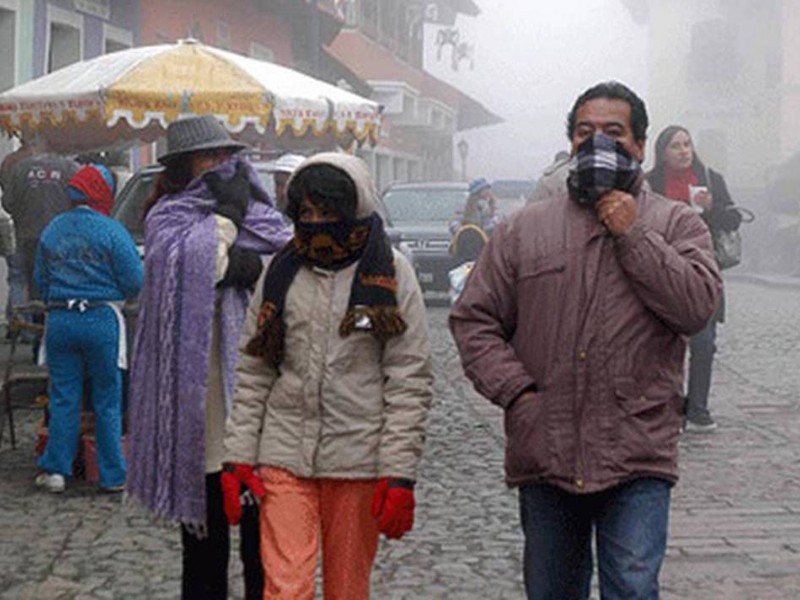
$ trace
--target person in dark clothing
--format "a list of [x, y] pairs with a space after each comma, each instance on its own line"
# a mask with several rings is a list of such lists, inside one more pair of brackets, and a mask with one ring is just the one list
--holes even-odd
[[[734, 205], [722, 175], [706, 167], [696, 154], [690, 132], [684, 127], [673, 125], [664, 129], [659, 135], [655, 144], [655, 167], [646, 176], [654, 191], [671, 199], [689, 204], [701, 215], [714, 238], [722, 231], [738, 230], [742, 220], [741, 212], [730, 209]], [[686, 404], [685, 431], [706, 432], [714, 430], [717, 426], [708, 409], [708, 399], [710, 390], [717, 324], [724, 321], [724, 295], [718, 308], [704, 329], [690, 338], [690, 354]]]
[[605, 600], [659, 598], [659, 573], [667, 547], [671, 487], [678, 480], [678, 449], [686, 337], [704, 328], [717, 306], [722, 284], [708, 229], [696, 212], [649, 190], [642, 169], [648, 120], [645, 104], [634, 92], [619, 82], [601, 82], [579, 95], [566, 121], [573, 156], [562, 183], [541, 201], [530, 203], [496, 228], [482, 251], [448, 320], [466, 374], [480, 394], [504, 410], [506, 484], [518, 489], [524, 544], [522, 563], [528, 600], [583, 600], [590, 597], [592, 576], [596, 563], [600, 596]]
[[77, 173], [79, 166], [76, 162], [66, 157], [48, 153], [38, 146], [30, 156], [23, 157], [10, 167], [8, 174], [4, 178], [3, 206], [13, 218], [18, 248], [22, 261], [30, 297], [38, 300], [39, 295], [33, 280], [34, 264], [41, 233], [54, 217], [73, 208], [67, 192], [69, 180]]
[[488, 236], [485, 231], [478, 226], [472, 224], [468, 224], [463, 226], [456, 232], [451, 243], [451, 252], [454, 264], [459, 265], [471, 261], [475, 261], [488, 240]]
[[451, 303], [455, 302], [463, 291], [466, 280], [474, 264], [488, 240], [489, 236], [482, 228], [474, 224], [467, 224], [460, 227], [453, 236], [450, 249], [454, 267], [448, 273], [450, 284], [449, 292]]

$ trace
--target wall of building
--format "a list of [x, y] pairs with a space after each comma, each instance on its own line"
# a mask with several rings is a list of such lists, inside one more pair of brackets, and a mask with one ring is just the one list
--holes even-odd
[[[249, 56], [254, 56], [288, 66], [294, 65], [294, 56], [292, 48], [292, 31], [290, 22], [278, 14], [257, 9], [251, 0], [229, 0], [222, 2], [215, 0], [171, 0], [168, 4], [160, 0], [141, 0], [141, 32], [142, 44], [172, 43], [181, 38], [194, 37], [206, 43]], [[258, 54], [264, 51], [269, 55]]]
[[781, 18], [782, 28], [785, 33], [781, 51], [781, 67], [782, 77], [780, 107], [781, 122], [780, 129], [782, 133], [780, 147], [781, 158], [785, 159], [800, 151], [800, 44], [797, 43], [795, 35], [800, 29], [800, 3], [791, 1], [784, 1], [782, 9]]
[[[130, 47], [138, 44], [139, 17], [139, 0], [110, 0], [99, 2], [87, 2], [87, 11], [77, 10], [75, 0], [33, 0], [33, 40], [32, 73], [34, 78], [39, 77], [58, 67], [74, 62], [74, 58], [81, 60], [94, 57], [105, 53], [107, 40], [117, 41], [117, 47]], [[71, 30], [76, 30], [78, 47], [74, 56], [71, 48], [63, 49], [57, 46], [58, 33], [53, 34], [60, 29], [61, 33]], [[96, 10], [92, 10], [89, 6], [96, 6]]]

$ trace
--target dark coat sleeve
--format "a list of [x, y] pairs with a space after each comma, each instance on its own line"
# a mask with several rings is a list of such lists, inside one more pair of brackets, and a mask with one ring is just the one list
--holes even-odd
[[713, 235], [715, 231], [732, 231], [738, 229], [742, 220], [742, 216], [740, 212], [736, 210], [729, 210], [734, 204], [724, 179], [719, 173], [709, 169], [707, 185], [712, 195], [713, 201], [711, 210], [703, 213], [703, 217]]

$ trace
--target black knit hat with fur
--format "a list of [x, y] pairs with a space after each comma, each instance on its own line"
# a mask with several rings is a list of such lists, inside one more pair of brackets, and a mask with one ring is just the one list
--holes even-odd
[[357, 206], [357, 193], [355, 184], [350, 176], [340, 168], [321, 162], [302, 169], [291, 179], [287, 192], [288, 201], [286, 210], [286, 214], [293, 222], [297, 223], [301, 203], [306, 198], [316, 206], [338, 216], [343, 220], [352, 220], [356, 218]]

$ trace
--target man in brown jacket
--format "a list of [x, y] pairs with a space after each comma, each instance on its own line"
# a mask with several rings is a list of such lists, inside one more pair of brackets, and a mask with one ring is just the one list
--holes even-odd
[[590, 88], [577, 99], [567, 119], [573, 159], [566, 185], [541, 202], [528, 205], [513, 218], [499, 225], [480, 257], [449, 320], [467, 375], [481, 394], [505, 410], [507, 484], [519, 488], [522, 525], [525, 537], [524, 574], [528, 598], [588, 599], [592, 569], [591, 534], [595, 530], [602, 598], [658, 598], [658, 575], [665, 551], [671, 486], [677, 481], [677, 446], [681, 422], [683, 365], [687, 336], [700, 330], [712, 315], [720, 297], [721, 283], [707, 227], [692, 209], [652, 193], [643, 181], [641, 169], [648, 121], [644, 102], [624, 85], [610, 81]]

